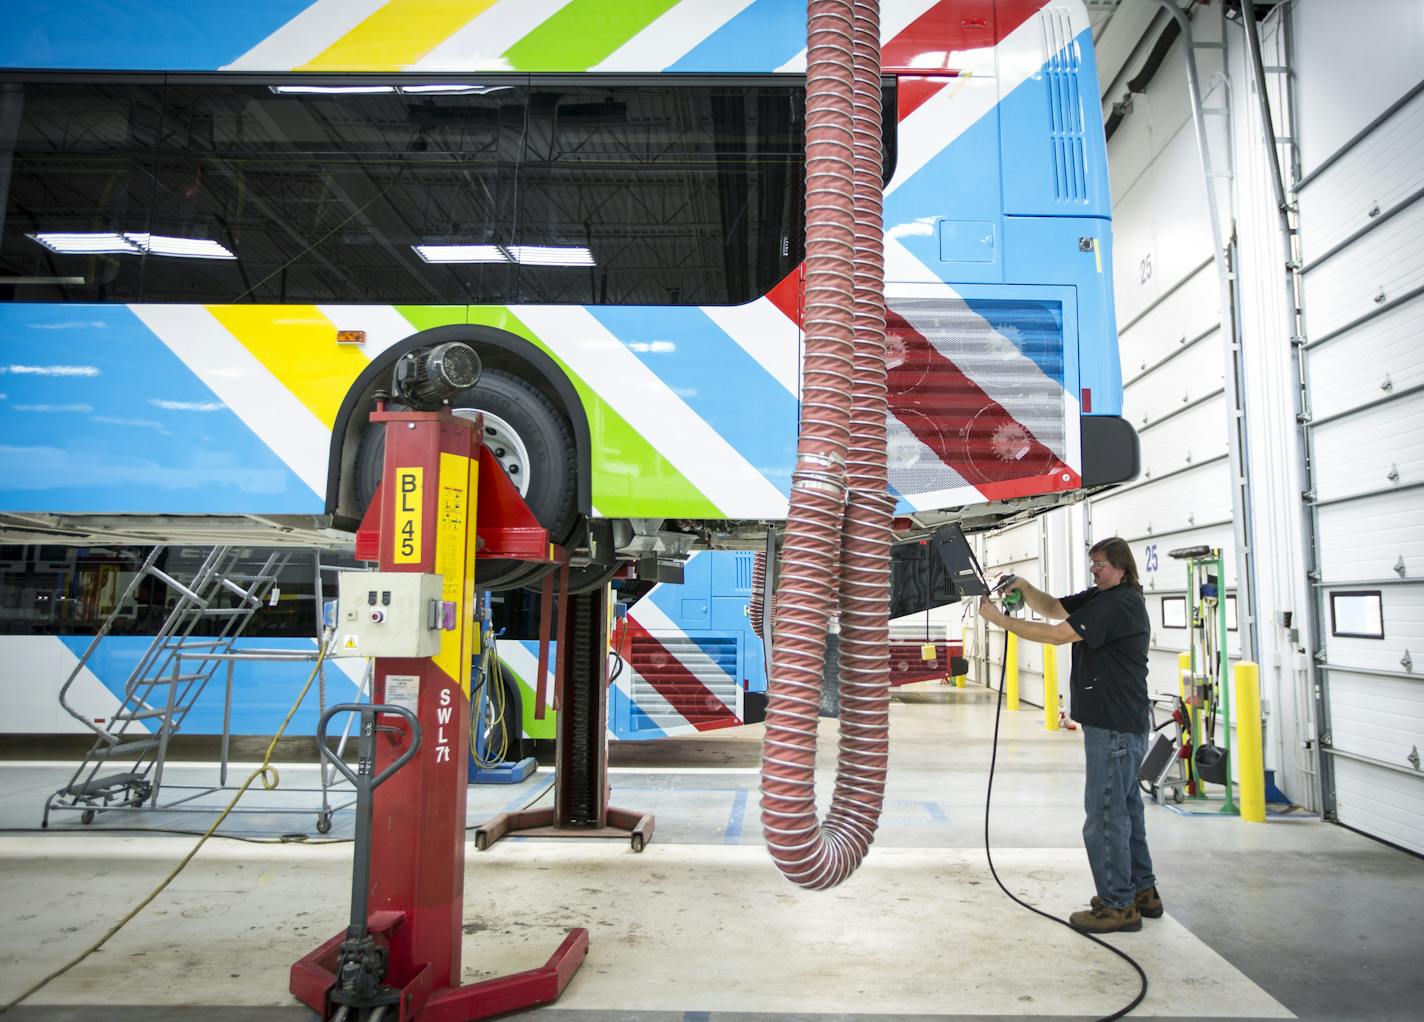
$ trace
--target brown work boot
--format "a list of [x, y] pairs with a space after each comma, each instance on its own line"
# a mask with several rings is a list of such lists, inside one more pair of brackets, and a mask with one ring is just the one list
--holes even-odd
[[1073, 913], [1069, 916], [1069, 922], [1075, 929], [1090, 933], [1133, 932], [1140, 930], [1142, 926], [1141, 916], [1135, 904], [1122, 909], [1114, 908], [1101, 903], [1095, 907]]
[[[1147, 918], [1159, 918], [1164, 914], [1163, 904], [1155, 886], [1150, 888], [1138, 891], [1135, 896], [1135, 904], [1140, 915]], [[1103, 903], [1099, 897], [1095, 895], [1090, 899], [1090, 907], [1094, 909], [1101, 907]]]

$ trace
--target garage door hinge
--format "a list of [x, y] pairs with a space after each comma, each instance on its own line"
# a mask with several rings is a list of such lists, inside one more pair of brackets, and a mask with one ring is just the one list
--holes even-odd
[[1416, 770], [1420, 769], [1421, 761], [1417, 745], [1411, 749], [1411, 753], [1405, 758]]
[[1412, 659], [1408, 650], [1406, 649], [1403, 656], [1399, 662], [1404, 668], [1406, 672], [1412, 672]]
[[1306, 502], [1313, 502], [1317, 496], [1317, 492], [1313, 490], [1308, 490], [1301, 493], [1301, 499]]

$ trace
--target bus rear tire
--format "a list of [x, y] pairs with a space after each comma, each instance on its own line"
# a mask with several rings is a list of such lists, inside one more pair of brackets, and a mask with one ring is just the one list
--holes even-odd
[[[455, 414], [481, 412], [488, 414], [484, 438], [538, 520], [549, 531], [551, 542], [566, 543], [578, 523], [576, 440], [567, 417], [541, 390], [522, 378], [501, 369], [486, 369], [477, 384], [450, 403]], [[368, 506], [384, 469], [384, 429], [378, 426], [367, 431], [362, 439], [356, 462], [358, 502], [362, 511]], [[476, 566], [477, 587], [498, 592], [518, 585], [530, 572], [524, 561], [486, 560]]]

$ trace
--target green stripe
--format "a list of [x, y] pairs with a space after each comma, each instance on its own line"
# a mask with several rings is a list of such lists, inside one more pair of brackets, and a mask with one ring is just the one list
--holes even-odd
[[467, 306], [394, 306], [395, 310], [406, 319], [420, 332], [437, 327], [466, 323]]
[[522, 726], [525, 737], [533, 739], [555, 738], [556, 711], [548, 707], [542, 720], [535, 718], [537, 692], [501, 657], [500, 662], [505, 675], [515, 680], [521, 692]]
[[678, 0], [623, 0], [615, 5], [603, 0], [573, 0], [502, 55], [513, 69], [531, 71], [584, 71], [603, 60], [674, 5]]
[[656, 504], [660, 517], [725, 518], [725, 514], [566, 364], [516, 316], [505, 307], [481, 306], [468, 308], [468, 323], [489, 326], [523, 337], [553, 359], [575, 387], [587, 416], [593, 448], [591, 486], [592, 499], [601, 514], [610, 517], [646, 517], [649, 502]]

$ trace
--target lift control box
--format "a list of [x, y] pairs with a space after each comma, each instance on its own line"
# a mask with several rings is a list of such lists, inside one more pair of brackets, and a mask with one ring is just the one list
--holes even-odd
[[339, 594], [334, 655], [376, 657], [428, 657], [438, 654], [448, 615], [443, 595], [443, 575], [409, 572], [343, 572], [339, 577]]

